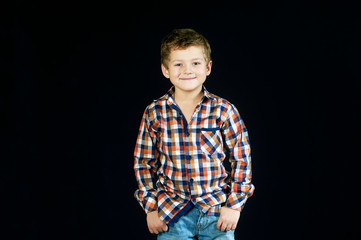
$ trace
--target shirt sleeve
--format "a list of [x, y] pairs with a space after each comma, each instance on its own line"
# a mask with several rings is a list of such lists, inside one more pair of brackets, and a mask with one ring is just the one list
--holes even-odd
[[157, 210], [157, 197], [158, 193], [155, 187], [158, 153], [156, 146], [157, 133], [154, 129], [154, 123], [151, 119], [151, 115], [148, 107], [144, 113], [142, 119], [134, 152], [134, 169], [139, 188], [134, 194], [136, 198], [146, 213], [151, 212]]
[[237, 110], [232, 104], [228, 111], [228, 116], [222, 127], [225, 143], [229, 151], [230, 158], [229, 159], [232, 167], [231, 178], [231, 190], [225, 206], [240, 211], [242, 210], [247, 200], [253, 193], [255, 188], [251, 181], [252, 177], [251, 164], [251, 152], [248, 134], [246, 127]]

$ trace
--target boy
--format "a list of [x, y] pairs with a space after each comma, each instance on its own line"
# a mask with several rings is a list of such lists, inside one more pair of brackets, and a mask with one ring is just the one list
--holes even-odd
[[[134, 153], [135, 159], [134, 169], [139, 188], [134, 194], [147, 215], [147, 223], [149, 231], [154, 234], [158, 234], [158, 239], [176, 240], [193, 239], [234, 239], [234, 233], [240, 214], [248, 197], [253, 194], [254, 187], [251, 183], [251, 161], [248, 134], [244, 124], [236, 108], [226, 100], [208, 92], [203, 85], [211, 71], [212, 63], [210, 55], [211, 51], [209, 43], [202, 35], [191, 29], [176, 29], [163, 38], [161, 46], [161, 67], [163, 75], [170, 80], [173, 86], [164, 96], [154, 101], [146, 108], [142, 120]], [[223, 164], [228, 152], [232, 170], [229, 174]]]

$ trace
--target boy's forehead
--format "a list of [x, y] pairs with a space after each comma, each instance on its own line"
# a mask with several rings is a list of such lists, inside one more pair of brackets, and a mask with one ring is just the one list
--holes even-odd
[[170, 52], [170, 59], [171, 61], [176, 60], [184, 60], [188, 59], [201, 58], [205, 59], [205, 55], [203, 47], [199, 46], [191, 46], [184, 49], [172, 49]]

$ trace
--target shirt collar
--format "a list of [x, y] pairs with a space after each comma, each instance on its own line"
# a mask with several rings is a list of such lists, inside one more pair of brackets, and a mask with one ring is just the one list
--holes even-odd
[[[173, 85], [165, 95], [164, 95], [163, 99], [166, 99], [168, 103], [172, 104], [175, 103], [174, 95], [175, 91], [175, 87]], [[209, 92], [208, 91], [205, 87], [203, 84], [203, 96], [201, 102], [203, 102], [205, 97], [215, 102], [217, 102], [217, 100], [214, 95]]]
[[203, 89], [204, 97], [206, 97], [211, 100], [215, 102], [217, 102], [217, 100], [215, 96], [209, 92], [207, 90], [203, 85]]

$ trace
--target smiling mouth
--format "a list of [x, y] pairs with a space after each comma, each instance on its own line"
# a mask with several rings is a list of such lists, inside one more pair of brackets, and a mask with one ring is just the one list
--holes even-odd
[[197, 78], [195, 77], [191, 77], [187, 78], [179, 78], [182, 80], [193, 80]]

